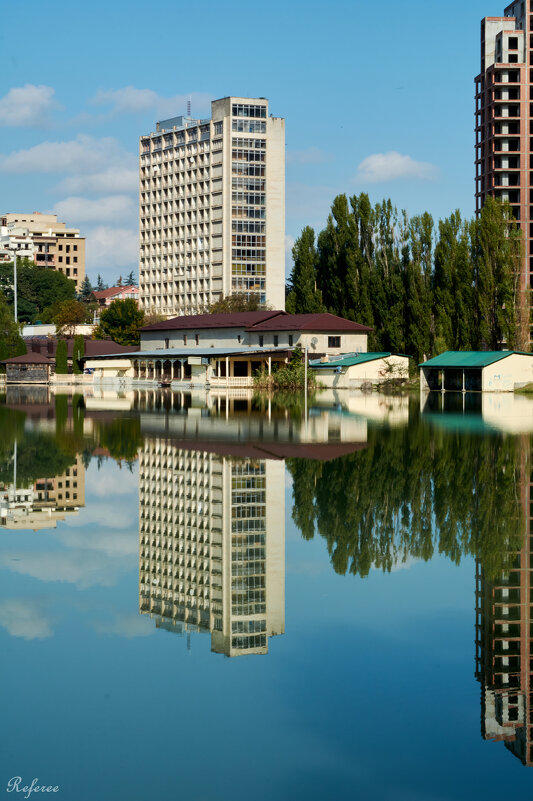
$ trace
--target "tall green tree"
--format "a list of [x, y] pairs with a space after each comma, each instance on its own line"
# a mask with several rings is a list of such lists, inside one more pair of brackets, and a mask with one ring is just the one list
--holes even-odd
[[73, 343], [73, 349], [72, 360], [73, 370], [74, 374], [82, 374], [82, 362], [85, 352], [85, 339], [83, 335], [75, 335]]
[[125, 286], [137, 286], [137, 282], [133, 271], [130, 271], [130, 272], [125, 280]]
[[144, 311], [138, 307], [135, 300], [130, 298], [122, 300], [115, 300], [102, 312], [99, 325], [93, 334], [93, 339], [104, 339], [109, 338], [121, 345], [138, 345], [140, 341], [140, 330], [144, 322]]
[[325, 310], [320, 292], [317, 288], [317, 272], [318, 254], [315, 247], [315, 234], [313, 229], [307, 225], [303, 230], [300, 236], [296, 241], [292, 251], [294, 265], [290, 277], [290, 290], [286, 303], [286, 310], [290, 313], [310, 313], [321, 312]]
[[13, 313], [9, 307], [4, 294], [0, 291], [0, 360], [2, 360], [25, 354], [27, 351], [24, 341], [20, 335], [19, 328], [14, 319]]
[[509, 348], [524, 347], [524, 328], [521, 311], [520, 269], [522, 250], [522, 233], [513, 218], [511, 209], [508, 203], [502, 203], [490, 197], [486, 201], [479, 217], [472, 225], [473, 252], [477, 321], [480, 343], [496, 351], [504, 342]]
[[58, 374], [63, 375], [68, 373], [67, 345], [67, 341], [63, 339], [59, 339], [57, 343], [56, 353], [55, 360], [56, 361], [55, 372]]

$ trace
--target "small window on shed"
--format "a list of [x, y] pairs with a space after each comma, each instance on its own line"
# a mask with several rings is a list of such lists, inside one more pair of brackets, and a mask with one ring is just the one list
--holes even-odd
[[341, 337], [339, 336], [328, 336], [328, 348], [340, 348], [341, 346]]
[[279, 344], [279, 337], [278, 335], [274, 335], [273, 337], [273, 341], [274, 347], [277, 347]]
[[264, 337], [263, 335], [259, 335], [259, 347], [263, 347], [264, 341]]
[[199, 334], [196, 334], [195, 337], [195, 344], [198, 345], [199, 345]]
[[293, 335], [289, 335], [288, 338], [288, 343], [289, 347], [292, 347], [293, 345]]
[[183, 344], [186, 345], [187, 345], [187, 336], [185, 333], [183, 336]]
[[165, 338], [164, 343], [165, 341], [165, 349], [168, 349], [169, 347], [169, 338]]

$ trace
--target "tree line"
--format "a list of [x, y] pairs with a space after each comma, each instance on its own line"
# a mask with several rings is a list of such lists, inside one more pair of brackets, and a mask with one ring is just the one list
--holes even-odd
[[372, 205], [366, 193], [348, 198], [344, 193], [335, 198], [325, 227], [317, 236], [311, 227], [304, 228], [292, 250], [294, 265], [287, 287], [286, 309], [291, 313], [331, 312], [374, 328], [369, 337], [369, 350], [406, 353], [421, 361], [445, 350], [498, 349], [503, 347], [528, 350], [527, 314], [520, 285], [522, 245], [521, 232], [507, 204], [488, 198], [478, 219], [464, 219], [458, 210], [436, 224], [429, 212], [409, 218], [405, 211], [397, 212], [390, 199]]

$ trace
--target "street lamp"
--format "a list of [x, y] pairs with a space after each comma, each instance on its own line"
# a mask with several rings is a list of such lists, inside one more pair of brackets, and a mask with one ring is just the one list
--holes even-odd
[[14, 314], [15, 322], [18, 323], [18, 305], [17, 282], [17, 256], [23, 256], [28, 254], [22, 250], [17, 250], [15, 246], [7, 244], [0, 250], [0, 253], [4, 253], [13, 256], [14, 270]]

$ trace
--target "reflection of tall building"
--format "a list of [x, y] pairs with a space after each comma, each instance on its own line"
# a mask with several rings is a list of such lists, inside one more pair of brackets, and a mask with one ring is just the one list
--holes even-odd
[[43, 529], [55, 527], [58, 520], [64, 520], [70, 514], [77, 514], [78, 509], [85, 505], [85, 468], [80, 454], [78, 454], [75, 462], [61, 476], [39, 478], [28, 488], [16, 488], [14, 484], [0, 485], [0, 527], [11, 529]]
[[533, 652], [532, 644], [533, 626], [532, 550], [530, 507], [531, 487], [529, 475], [523, 482], [522, 505], [528, 512], [525, 522], [525, 532], [521, 550], [516, 554], [509, 571], [494, 581], [487, 580], [478, 559], [476, 566], [476, 677], [481, 683], [481, 725], [483, 739], [504, 742], [506, 747], [527, 766], [533, 765], [533, 700], [532, 696]]
[[284, 632], [284, 462], [254, 458], [231, 459], [208, 452], [181, 449], [171, 442], [160, 439], [147, 439], [140, 455], [140, 611], [156, 617], [156, 626], [174, 631], [210, 631], [212, 650], [230, 656], [267, 653], [268, 637]]

